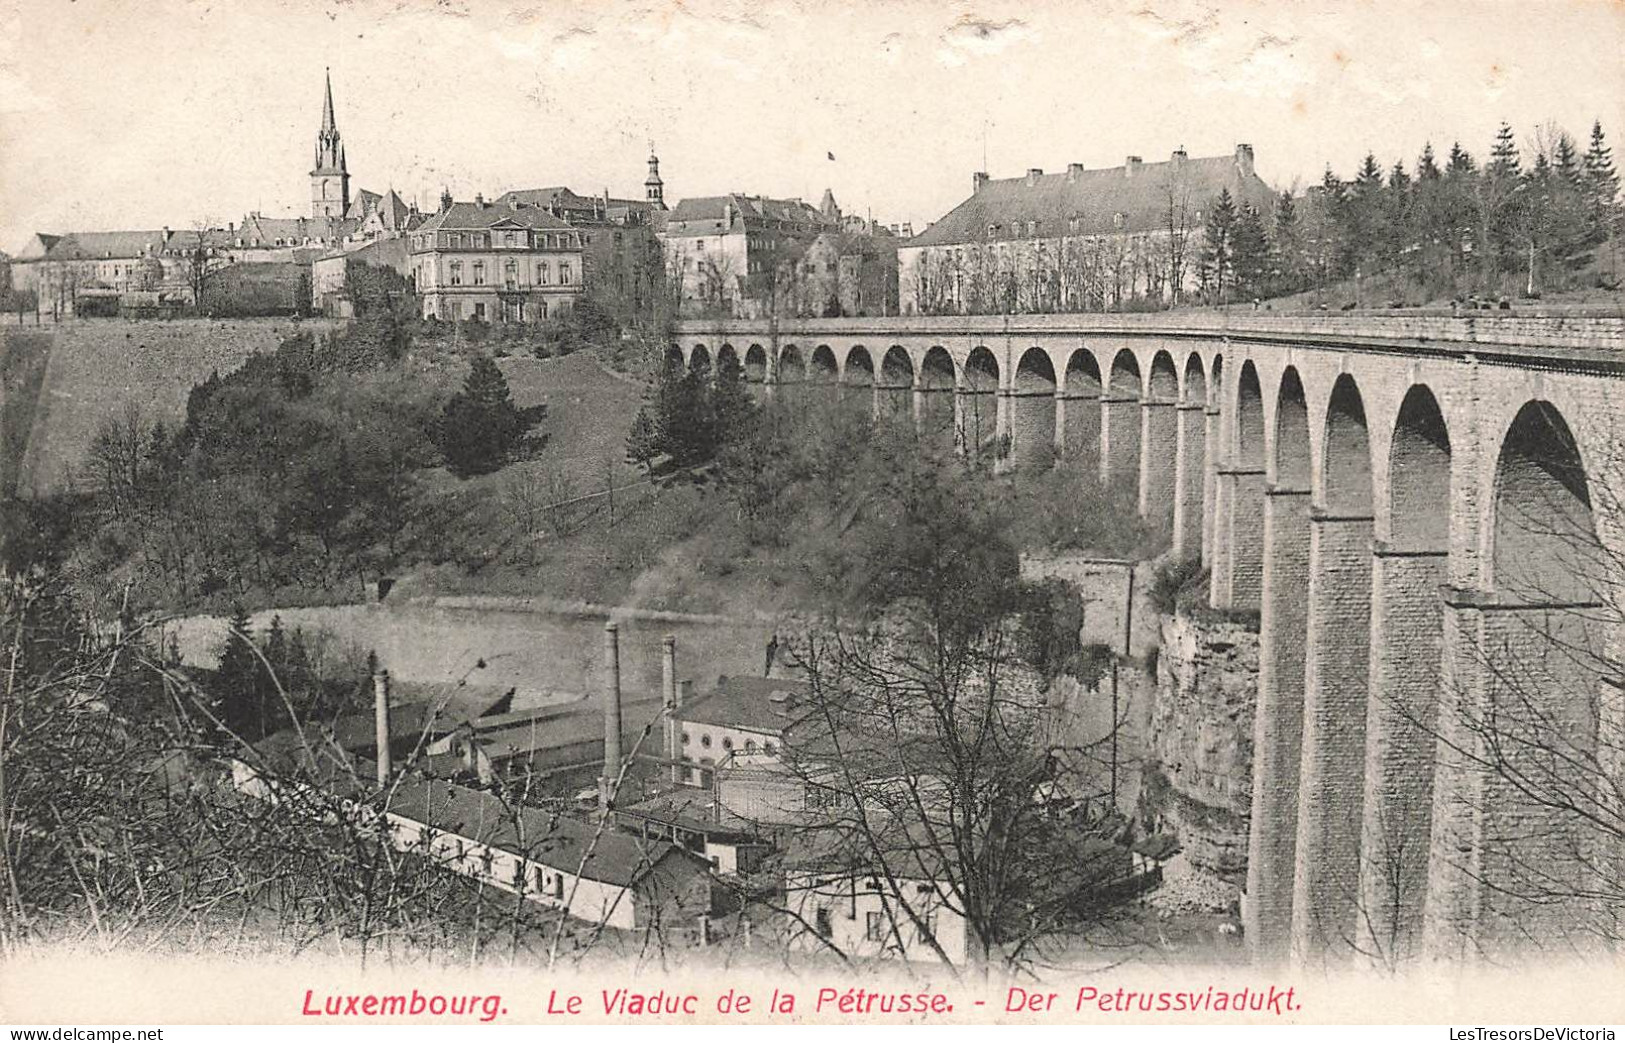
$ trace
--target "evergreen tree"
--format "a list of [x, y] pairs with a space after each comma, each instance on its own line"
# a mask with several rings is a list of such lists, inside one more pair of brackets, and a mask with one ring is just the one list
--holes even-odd
[[656, 427], [647, 403], [641, 405], [634, 417], [632, 425], [626, 440], [627, 459], [643, 469], [646, 475], [652, 474], [652, 461], [660, 453]]
[[723, 356], [718, 363], [714, 387], [711, 392], [712, 402], [711, 410], [715, 424], [714, 438], [719, 445], [742, 436], [752, 422], [756, 409], [746, 385], [744, 369], [732, 353]]
[[1417, 273], [1424, 281], [1447, 273], [1444, 263], [1447, 255], [1445, 248], [1450, 239], [1442, 171], [1437, 163], [1432, 144], [1427, 142], [1417, 160], [1410, 217], [1412, 239], [1417, 247]]
[[1211, 298], [1222, 303], [1228, 300], [1227, 290], [1231, 287], [1234, 268], [1234, 235], [1238, 212], [1228, 189], [1224, 187], [1218, 197], [1210, 206], [1206, 223], [1202, 259], [1203, 280]]
[[506, 463], [526, 433], [543, 415], [543, 409], [520, 410], [512, 401], [508, 385], [498, 366], [488, 356], [478, 355], [473, 358], [463, 388], [447, 402], [441, 418], [439, 434], [440, 447], [452, 472], [460, 477], [493, 472]]
[[1617, 272], [1617, 258], [1614, 240], [1617, 234], [1620, 210], [1617, 200], [1620, 181], [1599, 120], [1594, 122], [1589, 147], [1584, 157], [1583, 170], [1584, 193], [1589, 235], [1594, 242], [1608, 241], [1609, 246], [1607, 254], [1610, 272]]
[[1298, 291], [1303, 284], [1304, 249], [1303, 236], [1294, 199], [1289, 191], [1283, 190], [1277, 198], [1274, 210], [1270, 249], [1273, 294], [1288, 294]]
[[215, 676], [216, 712], [222, 725], [233, 735], [247, 742], [255, 742], [265, 734], [261, 687], [264, 671], [254, 649], [251, 618], [240, 604], [234, 607], [227, 634], [222, 645]]
[[1447, 163], [1441, 217], [1444, 225], [1448, 255], [1451, 259], [1453, 271], [1459, 271], [1465, 267], [1467, 252], [1480, 249], [1483, 242], [1477, 223], [1477, 196], [1479, 176], [1476, 163], [1471, 153], [1461, 147], [1459, 143], [1453, 143]]
[[693, 368], [686, 368], [675, 358], [662, 370], [655, 394], [654, 422], [657, 451], [666, 454], [675, 468], [686, 469], [708, 462], [714, 457], [716, 445], [716, 427], [707, 372], [703, 374]]
[[1383, 267], [1386, 258], [1384, 246], [1387, 241], [1387, 218], [1385, 207], [1383, 172], [1374, 155], [1368, 152], [1351, 187], [1344, 210], [1343, 235], [1348, 246], [1351, 262], [1367, 275]]
[[1402, 161], [1396, 161], [1389, 172], [1384, 212], [1386, 233], [1383, 245], [1384, 258], [1390, 267], [1397, 267], [1415, 241], [1414, 213], [1415, 201], [1414, 184]]
[[1240, 207], [1234, 226], [1232, 246], [1234, 279], [1237, 291], [1243, 298], [1261, 296], [1265, 291], [1265, 283], [1269, 268], [1268, 244], [1262, 217], [1257, 208], [1249, 203]]
[[1487, 246], [1481, 257], [1486, 287], [1493, 289], [1493, 277], [1500, 272], [1513, 269], [1517, 235], [1520, 224], [1518, 210], [1522, 202], [1518, 191], [1523, 186], [1519, 153], [1511, 127], [1503, 122], [1498, 130], [1491, 152], [1491, 158], [1480, 181], [1479, 204], [1479, 224], [1482, 240]]

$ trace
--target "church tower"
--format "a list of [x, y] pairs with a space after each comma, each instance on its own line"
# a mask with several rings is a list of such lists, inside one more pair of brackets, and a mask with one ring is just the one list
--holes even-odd
[[651, 147], [651, 153], [648, 160], [648, 168], [649, 172], [645, 182], [646, 200], [653, 210], [666, 210], [663, 195], [663, 182], [659, 173], [659, 159], [653, 152]]
[[310, 173], [312, 193], [312, 217], [342, 219], [349, 207], [349, 177], [346, 166], [344, 149], [335, 123], [330, 73], [327, 74], [322, 123], [315, 147], [315, 166]]

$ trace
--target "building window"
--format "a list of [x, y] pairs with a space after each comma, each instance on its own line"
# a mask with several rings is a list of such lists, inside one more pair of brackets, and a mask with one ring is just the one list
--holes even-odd
[[463, 274], [462, 269], [462, 261], [450, 261], [450, 284], [454, 286], [458, 286], [462, 285]]
[[745, 745], [745, 752], [747, 755], [756, 753], [756, 744], [754, 739], [747, 739]]
[[546, 286], [549, 282], [549, 265], [544, 261], [538, 263], [536, 267], [537, 277], [537, 284]]
[[815, 931], [822, 937], [827, 939], [831, 937], [833, 929], [830, 911], [827, 907], [819, 906], [815, 912]]
[[567, 262], [561, 261], [559, 265], [560, 279], [560, 283], [566, 285], [571, 284], [573, 280], [572, 273], [572, 266]]
[[504, 280], [506, 288], [513, 289], [517, 288], [518, 284], [518, 269], [517, 262], [513, 259], [507, 259], [504, 263]]
[[722, 746], [724, 750], [732, 750], [733, 746], [733, 740], [729, 737], [724, 737], [722, 740]]
[[701, 736], [701, 745], [706, 748], [710, 748], [712, 744], [711, 736], [708, 733]]
[[477, 286], [484, 285], [486, 281], [485, 274], [485, 267], [484, 262], [473, 262], [473, 284]]
[[681, 740], [683, 745], [688, 745], [690, 742], [690, 735], [688, 731], [684, 730], [682, 733]]
[[873, 942], [883, 942], [886, 936], [885, 917], [882, 912], [870, 911], [865, 914], [865, 940]]
[[486, 317], [486, 307], [484, 302], [476, 302], [473, 306], [473, 317], [479, 321], [485, 321]]
[[776, 743], [769, 741], [764, 744], [764, 752], [769, 755], [776, 755]]
[[936, 912], [930, 911], [919, 915], [916, 936], [917, 941], [920, 945], [928, 946], [935, 940]]
[[562, 874], [556, 874], [553, 878], [553, 897], [557, 900], [561, 901], [565, 898], [564, 887], [564, 880]]

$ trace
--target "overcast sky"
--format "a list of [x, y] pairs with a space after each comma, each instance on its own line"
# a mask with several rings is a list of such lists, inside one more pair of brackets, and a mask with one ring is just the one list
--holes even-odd
[[668, 199], [733, 191], [817, 199], [827, 185], [846, 209], [922, 226], [962, 200], [983, 160], [995, 178], [1074, 163], [1114, 166], [1130, 153], [1155, 161], [1182, 144], [1193, 155], [1229, 154], [1238, 141], [1254, 144], [1260, 174], [1279, 188], [1316, 180], [1328, 162], [1347, 177], [1366, 150], [1410, 164], [1426, 139], [1444, 153], [1455, 138], [1481, 156], [1503, 118], [1526, 144], [1548, 119], [1583, 139], [1600, 117], [1625, 168], [1625, 4], [1601, 0], [1450, 3], [1208, 3], [1161, 0], [1092, 3], [784, 0], [588, 0], [390, 0], [199, 2], [176, 0], [0, 0], [0, 248], [15, 250], [31, 232], [224, 224], [249, 211], [305, 213], [324, 66], [329, 66], [354, 188], [395, 189], [431, 208], [443, 183], [459, 198], [545, 184], [640, 196], [649, 141], [660, 154]]

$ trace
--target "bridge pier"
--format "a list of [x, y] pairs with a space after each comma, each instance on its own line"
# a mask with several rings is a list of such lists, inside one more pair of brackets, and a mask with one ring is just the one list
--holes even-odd
[[1054, 418], [1053, 449], [1055, 457], [1058, 461], [1066, 455], [1067, 445], [1067, 411], [1066, 407], [1067, 397], [1063, 387], [1057, 386], [1054, 395]]
[[1368, 690], [1372, 515], [1334, 514], [1310, 510], [1309, 588], [1302, 743], [1292, 929], [1293, 954], [1305, 961], [1348, 955], [1355, 940]]
[[1218, 472], [1221, 531], [1216, 534], [1215, 561], [1212, 583], [1214, 607], [1239, 611], [1258, 610], [1262, 580], [1262, 528], [1264, 492], [1264, 470], [1256, 467], [1221, 467]]
[[1380, 543], [1373, 548], [1371, 620], [1370, 703], [1367, 718], [1359, 902], [1360, 948], [1374, 961], [1391, 965], [1413, 957], [1419, 941], [1427, 883], [1435, 765], [1435, 731], [1442, 649], [1443, 607], [1439, 592], [1447, 577], [1448, 550], [1441, 548], [1399, 549]]
[[1172, 516], [1172, 552], [1177, 559], [1203, 556], [1203, 533], [1205, 526], [1203, 496], [1206, 470], [1207, 446], [1202, 420], [1204, 407], [1200, 405], [1180, 405], [1176, 408], [1174, 485]]
[[1209, 407], [1203, 410], [1202, 425], [1205, 451], [1201, 479], [1202, 487], [1201, 556], [1203, 563], [1212, 569], [1215, 561], [1215, 537], [1218, 509], [1216, 501], [1218, 484], [1217, 478], [1220, 419], [1219, 410], [1215, 407]]
[[1172, 532], [1176, 507], [1178, 459], [1178, 437], [1176, 403], [1172, 401], [1146, 401], [1141, 403], [1141, 420], [1139, 474], [1139, 512], [1141, 517], [1163, 529]]
[[1142, 420], [1138, 398], [1113, 395], [1108, 393], [1101, 396], [1101, 480], [1106, 486], [1123, 477], [1137, 478], [1141, 467], [1140, 438]]
[[1246, 936], [1255, 959], [1265, 963], [1279, 962], [1288, 955], [1292, 919], [1304, 698], [1307, 605], [1305, 594], [1309, 580], [1309, 490], [1277, 487], [1266, 489], [1264, 522], [1258, 698], [1254, 720], [1253, 779], [1248, 869]]

